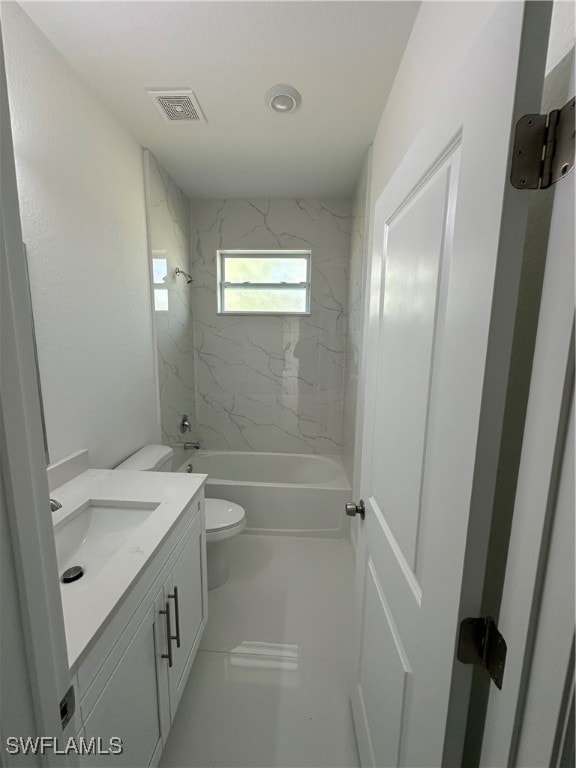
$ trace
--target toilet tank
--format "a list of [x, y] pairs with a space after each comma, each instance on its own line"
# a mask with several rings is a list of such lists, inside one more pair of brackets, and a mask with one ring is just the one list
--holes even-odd
[[127, 459], [119, 464], [115, 469], [128, 470], [160, 471], [167, 472], [171, 471], [172, 465], [173, 449], [167, 446], [159, 445], [146, 445], [133, 454]]

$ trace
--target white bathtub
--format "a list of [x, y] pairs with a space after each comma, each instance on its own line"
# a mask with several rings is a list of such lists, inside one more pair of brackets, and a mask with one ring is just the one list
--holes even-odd
[[206, 497], [226, 499], [238, 503], [245, 509], [247, 521], [246, 533], [318, 536], [336, 536], [347, 535], [349, 519], [345, 517], [344, 504], [350, 500], [350, 486], [340, 457], [308, 454], [287, 454], [232, 451], [203, 451], [175, 449], [173, 465], [176, 471], [208, 474]]

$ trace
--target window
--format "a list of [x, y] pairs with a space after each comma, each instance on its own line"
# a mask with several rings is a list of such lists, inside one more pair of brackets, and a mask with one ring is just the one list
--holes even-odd
[[168, 302], [168, 290], [166, 287], [158, 288], [159, 285], [165, 286], [165, 279], [167, 276], [167, 258], [158, 258], [158, 254], [167, 252], [165, 251], [153, 251], [152, 268], [154, 288], [154, 307], [155, 311], [168, 311], [169, 307]]
[[226, 250], [217, 252], [218, 292], [218, 313], [223, 314], [310, 314], [310, 251], [290, 251], [286, 250], [256, 251]]

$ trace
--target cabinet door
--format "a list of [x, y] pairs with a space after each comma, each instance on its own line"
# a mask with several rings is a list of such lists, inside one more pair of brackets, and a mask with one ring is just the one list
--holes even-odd
[[172, 571], [167, 588], [168, 599], [172, 606], [174, 615], [173, 634], [179, 629], [180, 647], [174, 639], [172, 643], [173, 663], [169, 670], [170, 703], [171, 715], [173, 719], [196, 653], [207, 618], [207, 598], [205, 568], [205, 533], [201, 514], [193, 524]]
[[133, 766], [142, 767], [156, 764], [162, 749], [161, 725], [159, 717], [156, 648], [156, 634], [163, 628], [156, 625], [154, 606], [151, 606], [85, 722], [85, 736], [87, 740], [99, 737], [103, 746], [107, 747], [111, 737], [120, 737], [123, 743], [123, 753], [118, 755], [102, 756], [95, 755], [82, 757], [82, 765], [93, 766], [105, 764], [116, 767]]

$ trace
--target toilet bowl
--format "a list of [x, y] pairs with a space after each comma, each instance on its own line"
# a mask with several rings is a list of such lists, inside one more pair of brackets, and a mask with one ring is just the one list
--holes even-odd
[[207, 543], [207, 574], [208, 590], [213, 589], [221, 585], [227, 580], [229, 572], [227, 554], [227, 541], [232, 537], [240, 533], [246, 526], [245, 510], [240, 505], [226, 500], [210, 498], [205, 498], [206, 539]]
[[[245, 511], [240, 505], [226, 500], [206, 498], [205, 503], [205, 510], [207, 553], [207, 583], [208, 589], [213, 589], [221, 585], [227, 580], [229, 571], [226, 550], [226, 541], [241, 532], [246, 524]], [[170, 471], [172, 467], [173, 450], [167, 446], [155, 445], [146, 445], [116, 467], [115, 469], [149, 471]]]

